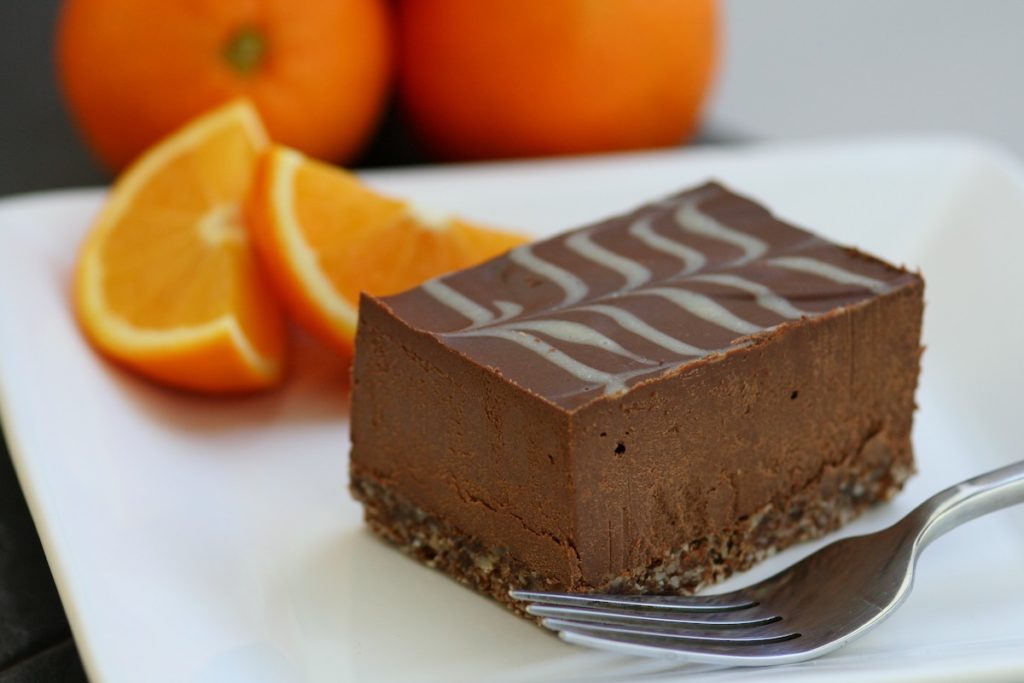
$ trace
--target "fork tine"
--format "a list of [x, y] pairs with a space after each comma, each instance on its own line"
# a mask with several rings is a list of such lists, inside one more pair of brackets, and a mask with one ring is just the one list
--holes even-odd
[[577, 607], [614, 608], [630, 607], [685, 612], [718, 612], [748, 609], [757, 606], [757, 601], [745, 596], [742, 592], [705, 596], [676, 596], [558, 593], [512, 590], [509, 594], [513, 599], [541, 604]]
[[531, 604], [525, 609], [530, 615], [591, 623], [611, 623], [715, 629], [751, 628], [770, 624], [780, 620], [779, 616], [768, 614], [751, 614], [747, 611], [701, 612], [688, 612], [676, 610], [638, 609], [632, 606], [621, 608], [574, 607], [559, 605]]
[[746, 629], [729, 630], [700, 628], [677, 625], [626, 624], [622, 623], [589, 623], [556, 618], [544, 618], [541, 624], [547, 628], [564, 633], [575, 633], [597, 637], [623, 639], [639, 639], [649, 644], [653, 641], [662, 642], [667, 645], [683, 643], [683, 647], [716, 645], [738, 648], [784, 642], [800, 636], [784, 625], [775, 625], [777, 621], [765, 626]]
[[777, 640], [760, 643], [749, 643], [741, 646], [719, 643], [701, 643], [693, 641], [662, 639], [624, 634], [590, 633], [581, 629], [567, 629], [558, 632], [559, 637], [567, 643], [624, 654], [722, 666], [761, 666], [769, 664], [790, 663], [804, 660], [815, 656], [815, 651], [802, 649], [788, 650], [787, 647], [800, 635], [795, 635], [787, 640]]

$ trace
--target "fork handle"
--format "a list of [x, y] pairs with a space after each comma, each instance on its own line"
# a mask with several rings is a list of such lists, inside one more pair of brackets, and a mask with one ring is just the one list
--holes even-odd
[[1024, 502], [1024, 461], [1019, 461], [964, 481], [940, 492], [923, 502], [907, 516], [906, 521], [918, 527], [917, 540], [918, 550], [922, 549], [937, 538], [962, 524], [994, 511]]

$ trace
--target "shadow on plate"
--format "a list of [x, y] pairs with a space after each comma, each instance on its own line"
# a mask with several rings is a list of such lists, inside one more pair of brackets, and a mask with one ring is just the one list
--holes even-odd
[[220, 397], [200, 395], [161, 386], [131, 373], [104, 359], [94, 352], [97, 362], [104, 363], [112, 380], [149, 419], [167, 424], [177, 429], [199, 433], [217, 433], [272, 424], [317, 423], [347, 418], [349, 406], [349, 365], [331, 350], [296, 329], [291, 335], [290, 364], [283, 385], [258, 394]]

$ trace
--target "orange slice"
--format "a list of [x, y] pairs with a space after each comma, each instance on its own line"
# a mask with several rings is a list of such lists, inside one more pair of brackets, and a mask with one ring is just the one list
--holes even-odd
[[75, 283], [74, 304], [81, 327], [95, 346], [109, 357], [153, 379], [177, 387], [215, 393], [248, 391], [275, 384], [281, 378], [285, 339], [282, 317], [242, 223], [242, 202], [248, 190], [257, 158], [269, 142], [256, 111], [246, 102], [234, 102], [199, 117], [149, 150], [118, 179], [80, 251]]
[[351, 352], [356, 325], [359, 292], [383, 296], [411, 288], [434, 276], [480, 263], [526, 241], [523, 236], [477, 226], [453, 217], [432, 216], [408, 202], [382, 196], [363, 185], [355, 176], [338, 168], [306, 158], [292, 149], [276, 146], [268, 150], [259, 161], [246, 211], [247, 224], [279, 294], [294, 317], [312, 332], [345, 353]]

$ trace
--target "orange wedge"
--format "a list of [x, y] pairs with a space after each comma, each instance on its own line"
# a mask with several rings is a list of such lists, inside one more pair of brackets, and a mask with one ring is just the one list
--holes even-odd
[[526, 241], [524, 236], [480, 227], [452, 217], [431, 216], [410, 203], [376, 194], [347, 171], [309, 159], [290, 149], [274, 145], [260, 159], [246, 209], [246, 219], [259, 252], [287, 308], [306, 328], [344, 353], [351, 352], [357, 319], [357, 304], [360, 291], [380, 296], [400, 292], [435, 276], [482, 262]]
[[80, 251], [74, 287], [74, 304], [81, 327], [93, 344], [110, 358], [150, 378], [180, 388], [217, 393], [248, 391], [274, 385], [281, 378], [285, 341], [283, 319], [242, 223], [242, 202], [248, 190], [256, 160], [269, 142], [256, 111], [247, 102], [235, 102], [205, 114], [150, 149], [118, 179]]

